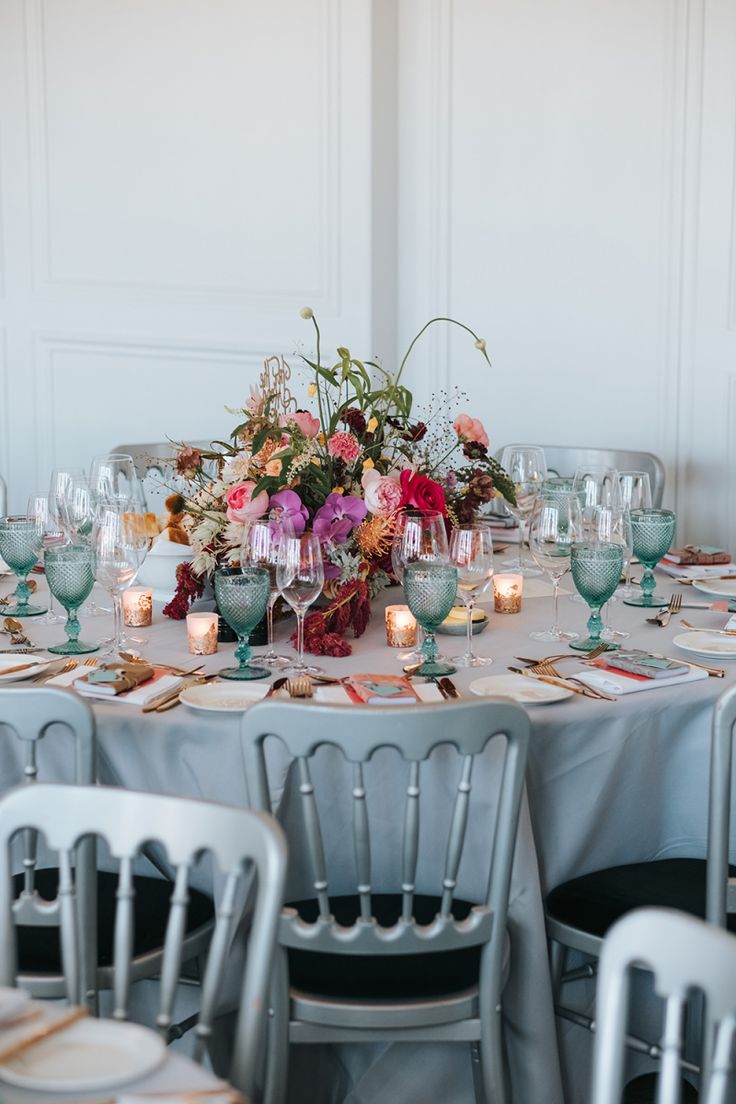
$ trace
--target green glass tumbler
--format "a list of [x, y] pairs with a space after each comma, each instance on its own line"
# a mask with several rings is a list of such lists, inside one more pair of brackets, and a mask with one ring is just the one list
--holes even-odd
[[88, 546], [70, 546], [47, 548], [44, 554], [44, 562], [46, 577], [50, 591], [68, 613], [65, 628], [67, 639], [64, 643], [50, 646], [47, 651], [61, 655], [79, 655], [97, 651], [100, 645], [79, 641], [80, 625], [76, 613], [91, 592], [95, 581], [96, 563], [94, 550]]
[[23, 617], [38, 616], [47, 613], [47, 608], [29, 604], [28, 600], [32, 592], [27, 582], [27, 576], [38, 561], [42, 549], [43, 537], [42, 530], [34, 518], [27, 516], [8, 516], [0, 519], [0, 555], [19, 579], [14, 595], [17, 603], [3, 606], [2, 611], [4, 616]]
[[655, 594], [655, 583], [653, 569], [669, 549], [674, 538], [676, 523], [676, 514], [669, 510], [647, 508], [631, 510], [629, 514], [633, 555], [637, 557], [645, 568], [641, 582], [641, 595], [624, 599], [625, 604], [644, 607], [660, 607], [668, 604], [668, 599]]
[[408, 668], [416, 675], [433, 679], [454, 673], [457, 669], [449, 664], [437, 660], [438, 650], [434, 635], [438, 627], [446, 618], [455, 604], [457, 592], [457, 568], [450, 564], [433, 562], [417, 561], [404, 566], [403, 586], [410, 610], [424, 631], [424, 640], [421, 650], [425, 658], [420, 667], [415, 670]]
[[[624, 549], [622, 544], [606, 543], [584, 544], [572, 544], [571, 557], [571, 572], [574, 584], [581, 596], [591, 609], [591, 615], [587, 622], [588, 638], [571, 642], [570, 648], [583, 651], [591, 651], [601, 644], [601, 631], [604, 625], [599, 611], [610, 598], [618, 585], [623, 565]], [[615, 650], [619, 645], [608, 643], [608, 650]]]
[[271, 672], [263, 667], [251, 666], [249, 662], [252, 652], [249, 643], [250, 634], [264, 616], [270, 595], [270, 576], [267, 569], [259, 567], [243, 567], [242, 571], [234, 575], [225, 569], [216, 572], [214, 578], [215, 597], [220, 614], [236, 633], [240, 642], [234, 654], [239, 666], [222, 670], [218, 673], [222, 678], [236, 680], [253, 680], [269, 677]]

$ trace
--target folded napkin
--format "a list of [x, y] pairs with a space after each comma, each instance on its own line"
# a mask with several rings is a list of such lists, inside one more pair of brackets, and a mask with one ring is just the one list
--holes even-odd
[[82, 694], [98, 697], [112, 697], [129, 692], [153, 679], [155, 672], [153, 667], [144, 663], [110, 663], [97, 666], [76, 679], [73, 686]]
[[153, 698], [177, 688], [183, 681], [181, 677], [162, 670], [148, 667], [148, 671], [154, 670], [153, 675], [149, 675], [146, 681], [134, 688], [121, 693], [113, 694], [108, 691], [97, 692], [95, 685], [89, 683], [78, 668], [58, 675], [46, 681], [46, 686], [55, 686], [72, 687], [85, 697], [117, 702], [142, 708]]
[[707, 671], [699, 667], [688, 666], [687, 672], [662, 679], [650, 678], [628, 674], [608, 668], [590, 667], [575, 672], [575, 677], [592, 688], [618, 695], [667, 688], [684, 683], [700, 681], [709, 677]]
[[705, 579], [711, 576], [723, 576], [732, 575], [736, 577], [736, 563], [732, 561], [727, 563], [720, 563], [709, 565], [682, 565], [662, 559], [658, 565], [658, 569], [672, 577], [682, 579]]
[[731, 562], [731, 555], [724, 550], [713, 546], [699, 546], [690, 544], [683, 547], [670, 550], [664, 558], [665, 562], [683, 565], [710, 565], [717, 564], [722, 566]]
[[[340, 705], [353, 704], [352, 699], [343, 685], [320, 685], [314, 683], [314, 699], [322, 703]], [[422, 703], [431, 703], [444, 700], [435, 682], [411, 684], [417, 699]], [[395, 704], [388, 701], [383, 704]]]

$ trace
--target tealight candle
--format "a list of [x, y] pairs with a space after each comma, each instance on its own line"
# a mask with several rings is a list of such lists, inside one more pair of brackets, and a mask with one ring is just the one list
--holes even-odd
[[398, 648], [414, 647], [416, 640], [416, 633], [417, 623], [408, 606], [404, 605], [391, 605], [386, 608], [385, 615], [387, 646]]
[[509, 573], [494, 574], [494, 608], [497, 613], [511, 614], [520, 612], [522, 604], [523, 576], [519, 574]]
[[187, 614], [187, 636], [189, 652], [195, 655], [207, 655], [214, 654], [218, 647], [218, 627], [219, 617], [218, 613], [200, 612]]
[[131, 627], [143, 627], [152, 625], [152, 588], [138, 587], [131, 587], [123, 591], [123, 605], [124, 625]]

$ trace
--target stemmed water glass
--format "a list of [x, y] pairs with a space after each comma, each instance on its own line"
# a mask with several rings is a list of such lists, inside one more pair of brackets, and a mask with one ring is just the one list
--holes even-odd
[[[63, 528], [54, 497], [45, 492], [38, 492], [31, 495], [28, 500], [27, 511], [28, 516], [34, 518], [41, 535], [42, 547], [44, 551], [50, 548], [59, 548], [68, 544], [69, 540]], [[49, 587], [49, 610], [38, 623], [43, 624], [60, 624], [65, 620], [54, 611], [54, 596]]]
[[582, 540], [582, 519], [579, 497], [571, 491], [553, 490], [550, 494], [543, 493], [537, 504], [530, 526], [530, 550], [537, 564], [549, 577], [553, 587], [553, 623], [549, 629], [532, 632], [529, 637], [541, 642], [567, 642], [577, 639], [577, 633], [561, 629], [559, 625], [559, 588], [562, 577], [570, 570], [572, 544]]
[[113, 501], [134, 501], [143, 505], [143, 493], [132, 456], [121, 453], [109, 453], [95, 456], [90, 467], [89, 484], [93, 496], [96, 503], [108, 500]]
[[80, 469], [57, 470], [52, 473], [49, 492], [56, 502], [63, 527], [72, 543], [81, 544], [88, 540], [92, 532], [95, 515], [95, 500], [86, 474]]
[[506, 507], [518, 521], [520, 529], [520, 536], [517, 559], [502, 562], [505, 566], [522, 575], [537, 575], [541, 573], [535, 563], [523, 556], [523, 548], [527, 524], [531, 518], [537, 498], [544, 480], [547, 476], [547, 469], [544, 451], [540, 446], [520, 445], [509, 445], [504, 448], [501, 458], [501, 464], [514, 484], [517, 504], [506, 503]]
[[482, 657], [474, 654], [472, 643], [473, 610], [477, 599], [488, 587], [493, 575], [493, 548], [491, 528], [483, 522], [459, 527], [452, 532], [449, 551], [450, 561], [457, 569], [458, 592], [467, 609], [467, 649], [464, 655], [453, 657], [452, 662], [461, 667], [478, 667], [488, 665], [494, 661], [491, 657]]
[[122, 592], [133, 583], [145, 558], [148, 546], [142, 509], [130, 501], [114, 503], [109, 501], [99, 505], [96, 513], [92, 538], [97, 560], [97, 579], [109, 592], [113, 601], [114, 633], [105, 654], [117, 653], [128, 644], [123, 627]]
[[[449, 547], [444, 516], [438, 512], [430, 512], [419, 514], [402, 512], [397, 515], [391, 551], [391, 559], [393, 572], [398, 582], [402, 584], [404, 571], [408, 564], [419, 561], [430, 562], [449, 562]], [[423, 662], [424, 656], [418, 640], [416, 651], [401, 653], [398, 658], [402, 661], [410, 664]]]
[[641, 596], [625, 599], [625, 604], [646, 607], [657, 607], [667, 605], [668, 599], [654, 594], [655, 584], [653, 569], [669, 549], [675, 534], [676, 516], [673, 511], [658, 509], [636, 509], [629, 512], [633, 553], [640, 561], [645, 569], [641, 582]]
[[80, 624], [76, 613], [90, 593], [95, 581], [95, 551], [88, 545], [69, 545], [46, 547], [44, 554], [44, 566], [49, 589], [67, 611], [65, 630], [68, 638], [64, 643], [48, 647], [49, 652], [61, 655], [78, 655], [97, 651], [100, 645], [87, 643], [79, 640]]
[[[622, 543], [595, 542], [595, 543], [573, 543], [571, 554], [571, 567], [572, 577], [576, 587], [592, 611], [587, 623], [589, 636], [585, 639], [573, 641], [570, 646], [575, 649], [588, 652], [593, 650], [601, 644], [601, 631], [603, 624], [600, 614], [600, 610], [610, 598], [619, 582], [623, 564], [624, 550]], [[609, 644], [609, 648], [617, 646]]]
[[270, 592], [267, 607], [267, 640], [268, 650], [257, 658], [259, 662], [271, 668], [282, 668], [291, 664], [291, 659], [287, 656], [276, 653], [273, 647], [273, 610], [275, 602], [279, 595], [276, 577], [277, 571], [279, 546], [282, 539], [295, 536], [293, 527], [287, 515], [283, 514], [277, 519], [259, 519], [245, 525], [241, 546], [241, 568], [256, 566], [265, 568], [269, 574]]
[[45, 607], [30, 605], [28, 599], [32, 592], [27, 582], [28, 575], [37, 562], [42, 548], [42, 536], [34, 517], [22, 515], [0, 518], [0, 555], [18, 578], [19, 582], [14, 593], [16, 604], [3, 606], [3, 614], [7, 616], [20, 617], [39, 616], [47, 612]]
[[249, 642], [250, 634], [262, 618], [268, 605], [270, 588], [269, 572], [265, 567], [244, 566], [240, 573], [231, 574], [229, 570], [217, 571], [214, 577], [215, 596], [220, 613], [238, 636], [239, 644], [234, 654], [239, 666], [222, 670], [218, 673], [222, 678], [236, 680], [252, 680], [268, 677], [270, 671], [265, 667], [251, 666], [249, 662], [252, 652]]
[[458, 570], [450, 563], [416, 561], [405, 566], [403, 577], [403, 585], [408, 605], [414, 616], [424, 630], [422, 649], [424, 660], [417, 670], [411, 667], [406, 670], [421, 677], [436, 678], [454, 673], [456, 667], [438, 660], [435, 632], [439, 625], [446, 619], [456, 600], [458, 581]]
[[619, 485], [622, 509], [624, 514], [625, 562], [624, 567], [625, 585], [616, 592], [624, 599], [636, 597], [639, 592], [631, 582], [631, 576], [633, 552], [631, 540], [631, 527], [629, 521], [630, 510], [652, 508], [652, 498], [649, 473], [641, 471], [620, 471], [619, 476]]
[[324, 583], [323, 551], [318, 537], [312, 531], [298, 535], [283, 535], [279, 547], [276, 580], [279, 592], [295, 612], [297, 620], [297, 640], [298, 660], [291, 668], [297, 675], [321, 674], [322, 668], [304, 664], [304, 620], [306, 612], [322, 591]]

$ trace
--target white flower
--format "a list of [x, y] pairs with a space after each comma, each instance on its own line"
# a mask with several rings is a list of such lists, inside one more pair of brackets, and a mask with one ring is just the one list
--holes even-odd
[[300, 312], [301, 317], [306, 320], [313, 318], [313, 312], [312, 308], [308, 307], [303, 307]]
[[209, 574], [213, 572], [216, 566], [216, 557], [211, 553], [202, 551], [195, 555], [192, 562], [192, 569], [195, 574], [199, 576]]
[[243, 537], [245, 527], [243, 523], [237, 522], [229, 522], [223, 534], [223, 541], [225, 545], [238, 550], [238, 556]]
[[250, 458], [249, 454], [242, 453], [228, 461], [223, 470], [222, 479], [225, 484], [231, 484], [246, 481], [248, 477]]
[[474, 343], [476, 348], [482, 352], [486, 352], [486, 341], [482, 338], [478, 338]]

